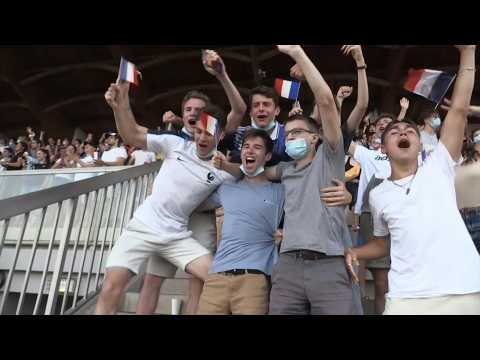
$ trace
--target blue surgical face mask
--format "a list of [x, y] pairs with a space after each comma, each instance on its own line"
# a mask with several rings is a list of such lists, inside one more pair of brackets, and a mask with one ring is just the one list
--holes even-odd
[[266, 131], [268, 131], [274, 128], [276, 124], [276, 118], [273, 119], [272, 122], [265, 127], [259, 127], [255, 122], [253, 118], [251, 118], [251, 126], [256, 129], [260, 129]]
[[480, 134], [479, 134], [474, 137], [473, 138], [473, 142], [475, 145], [479, 145], [480, 143]]
[[441, 125], [441, 119], [438, 117], [434, 117], [432, 120], [431, 125], [433, 129], [438, 129]]
[[301, 138], [293, 140], [291, 140], [286, 142], [286, 152], [291, 158], [295, 160], [299, 160], [303, 158], [308, 154], [309, 148], [309, 144], [305, 139]]
[[240, 167], [240, 169], [245, 176], [250, 177], [255, 177], [264, 172], [265, 170], [263, 166], [258, 167], [256, 171], [253, 173], [248, 173], [245, 169], [243, 165], [243, 163]]

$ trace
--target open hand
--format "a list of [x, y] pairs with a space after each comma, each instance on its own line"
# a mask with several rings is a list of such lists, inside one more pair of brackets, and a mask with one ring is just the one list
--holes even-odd
[[363, 65], [364, 60], [363, 53], [361, 47], [361, 45], [343, 45], [341, 49], [344, 55], [351, 55], [358, 65]]
[[348, 191], [345, 186], [343, 182], [337, 179], [332, 180], [337, 186], [328, 187], [320, 189], [321, 194], [321, 198], [327, 207], [342, 206], [348, 205], [352, 200], [352, 195]]
[[275, 240], [275, 245], [278, 246], [280, 245], [283, 239], [283, 229], [278, 229], [274, 232], [273, 236], [274, 242]]
[[409, 107], [409, 100], [407, 98], [403, 97], [400, 101], [400, 105], [402, 109], [408, 109]]
[[353, 249], [349, 248], [350, 249], [346, 249], [344, 254], [345, 258], [345, 263], [347, 270], [348, 273], [351, 279], [352, 280], [358, 284], [359, 280], [354, 268], [354, 266], [359, 266], [359, 262], [357, 258], [356, 254]]

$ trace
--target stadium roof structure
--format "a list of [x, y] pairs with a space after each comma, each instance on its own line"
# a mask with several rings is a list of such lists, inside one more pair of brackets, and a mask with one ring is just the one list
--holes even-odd
[[[25, 46], [0, 46], [0, 133], [9, 136], [18, 136], [29, 125], [37, 131], [43, 129], [51, 136], [70, 136], [76, 127], [98, 134], [114, 126], [113, 113], [104, 100], [104, 94], [110, 83], [115, 81], [121, 56], [136, 64], [143, 76], [140, 86], [131, 90], [132, 107], [139, 123], [149, 127], [160, 126], [163, 112], [170, 110], [180, 114], [180, 102], [187, 91], [197, 89], [207, 93], [214, 102], [228, 110], [227, 98], [218, 81], [203, 69], [200, 58], [202, 48], [213, 48], [222, 56], [232, 80], [247, 101], [249, 89], [260, 84], [273, 86], [275, 78], [289, 79], [289, 68], [294, 64], [291, 59], [278, 51], [273, 45], [202, 46], [198, 45], [165, 46], [117, 45], [106, 46], [96, 45], [83, 45]], [[423, 108], [435, 106], [426, 100], [404, 90], [402, 84], [410, 68], [425, 68], [455, 72], [458, 66], [458, 51], [449, 45], [422, 46], [402, 45], [364, 45], [363, 49], [368, 68], [370, 99], [370, 108], [398, 113], [400, 97], [407, 96], [411, 101], [411, 108], [407, 116], [415, 118]], [[341, 54], [339, 45], [307, 45], [303, 47], [336, 93], [340, 85], [355, 85], [357, 76], [353, 60]], [[307, 85], [303, 83], [300, 98], [301, 104], [312, 104], [313, 97]], [[477, 79], [472, 102], [480, 104], [480, 91]], [[353, 107], [356, 96], [356, 91], [345, 103], [345, 112]], [[292, 102], [282, 99], [281, 107], [288, 110]], [[477, 118], [470, 121], [480, 123]]]

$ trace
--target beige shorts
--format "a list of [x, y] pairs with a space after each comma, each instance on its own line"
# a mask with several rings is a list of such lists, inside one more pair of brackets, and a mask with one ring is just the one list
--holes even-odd
[[472, 294], [452, 295], [429, 298], [414, 298], [408, 299], [386, 298], [385, 309], [383, 315], [480, 315], [480, 293], [470, 293]]
[[[216, 229], [216, 218], [214, 212], [204, 212], [200, 213], [193, 213], [191, 216], [188, 227], [193, 232], [192, 237], [212, 254], [214, 254], [216, 250], [216, 238], [217, 234]], [[149, 257], [146, 270], [146, 273], [166, 278], [173, 278], [177, 270], [177, 267], [160, 256], [156, 255], [153, 255]]]
[[174, 267], [184, 270], [189, 263], [204, 255], [210, 254], [210, 252], [193, 238], [187, 238], [178, 240], [174, 240], [160, 244], [156, 242], [158, 235], [152, 232], [141, 223], [132, 218], [125, 230], [115, 244], [107, 260], [106, 268], [118, 267], [130, 269], [133, 273], [138, 274], [142, 265], [152, 254], [156, 254], [160, 256]]
[[[359, 222], [360, 228], [359, 230], [361, 238], [367, 243], [373, 238], [373, 221], [371, 213], [363, 212], [360, 216]], [[390, 256], [381, 258], [367, 261], [366, 266], [367, 269], [390, 269]]]

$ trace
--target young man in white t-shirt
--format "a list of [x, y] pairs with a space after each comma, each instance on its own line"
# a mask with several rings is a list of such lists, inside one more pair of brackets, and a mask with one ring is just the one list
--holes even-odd
[[192, 232], [188, 230], [188, 221], [192, 212], [224, 181], [233, 177], [225, 172], [214, 168], [211, 159], [218, 143], [223, 134], [224, 120], [216, 108], [208, 106], [199, 115], [208, 113], [216, 119], [209, 119], [210, 126], [205, 126], [204, 121], [197, 121], [193, 143], [174, 135], [148, 135], [148, 129], [137, 124], [131, 110], [128, 96], [129, 84], [122, 81], [118, 84], [111, 84], [104, 97], [113, 110], [117, 127], [125, 142], [133, 146], [165, 154], [163, 164], [153, 184], [153, 191], [136, 211], [126, 229], [115, 245], [107, 261], [105, 279], [96, 309], [96, 314], [111, 314], [115, 313], [132, 277], [139, 272], [142, 263], [155, 253], [202, 280], [206, 279], [212, 260], [210, 252], [191, 237]]
[[346, 251], [346, 264], [355, 279], [353, 265], [360, 259], [372, 259], [384, 256], [391, 252], [391, 269], [389, 273], [389, 287], [384, 314], [480, 314], [480, 258], [457, 208], [454, 184], [455, 173], [454, 168], [460, 158], [467, 113], [474, 85], [475, 63], [475, 45], [456, 45], [460, 52], [460, 64], [452, 98], [452, 105], [446, 117], [439, 144], [427, 159], [419, 166], [418, 155], [422, 149], [418, 129], [414, 123], [405, 121], [390, 124], [383, 135], [383, 150], [388, 155], [392, 168], [392, 176], [370, 192], [370, 204], [374, 221], [374, 240], [364, 246]]
[[125, 165], [126, 159], [127, 161], [128, 156], [127, 152], [123, 146], [121, 147], [118, 146], [120, 140], [118, 134], [114, 132], [110, 132], [106, 134], [105, 143], [109, 146], [109, 150], [103, 152], [100, 160], [95, 160], [95, 166], [120, 166]]
[[155, 153], [153, 152], [145, 151], [141, 149], [136, 149], [131, 155], [131, 157], [128, 163], [128, 165], [132, 165], [136, 166], [151, 163], [156, 161]]

